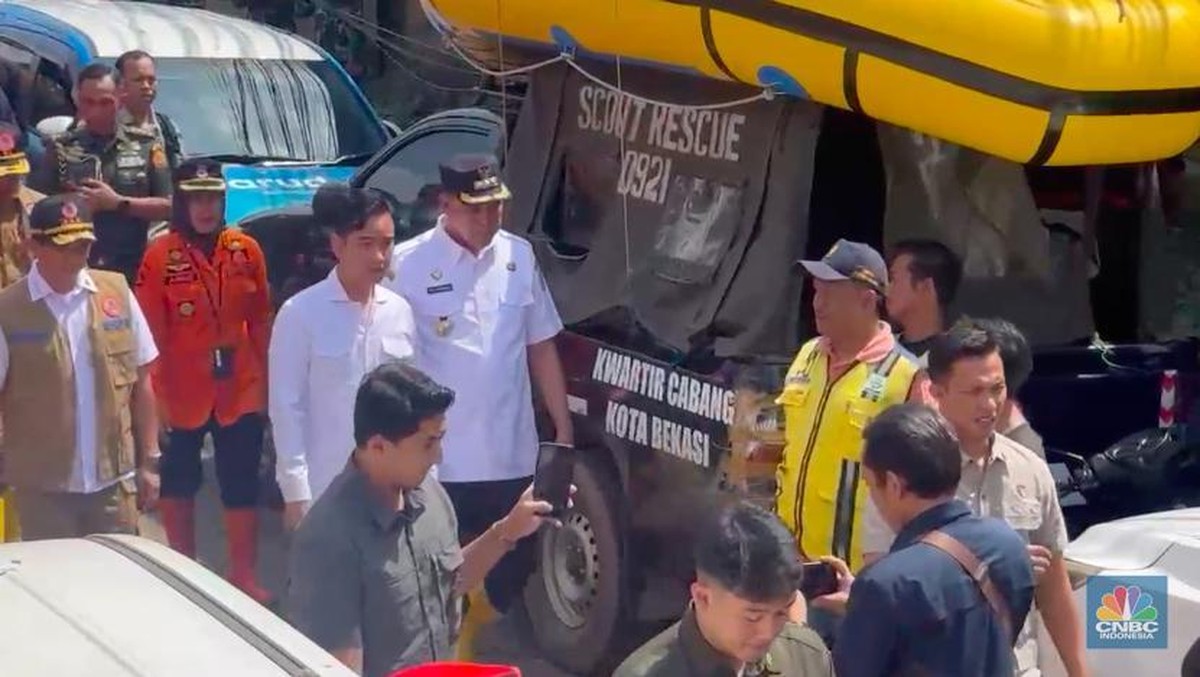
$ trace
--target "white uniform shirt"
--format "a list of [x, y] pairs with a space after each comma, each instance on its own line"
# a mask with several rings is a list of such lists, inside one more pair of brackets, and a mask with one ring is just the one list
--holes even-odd
[[269, 351], [269, 411], [276, 454], [276, 477], [285, 502], [316, 500], [346, 464], [355, 444], [353, 434], [353, 409], [357, 390], [366, 374], [384, 362], [412, 357], [414, 344], [412, 311], [404, 299], [376, 284], [372, 301], [365, 306], [349, 299], [334, 269], [326, 279], [296, 294], [282, 305], [274, 323]]
[[[70, 352], [75, 380], [76, 434], [75, 460], [67, 491], [75, 493], [94, 493], [110, 486], [132, 474], [101, 484], [97, 474], [98, 434], [97, 412], [95, 398], [95, 375], [88, 325], [89, 296], [98, 292], [98, 288], [86, 269], [80, 272], [74, 288], [63, 295], [55, 292], [40, 274], [35, 261], [28, 275], [28, 285], [32, 301], [42, 300], [65, 334]], [[131, 329], [134, 335], [136, 364], [140, 367], [153, 362], [159, 354], [147, 323], [132, 291], [127, 302], [130, 309]], [[0, 383], [6, 381], [10, 355], [7, 340], [0, 330]]]
[[496, 481], [532, 476], [538, 448], [526, 347], [555, 337], [563, 326], [528, 241], [501, 229], [490, 244], [475, 256], [448, 236], [439, 218], [438, 227], [396, 246], [393, 259], [394, 276], [390, 286], [411, 303], [417, 327], [417, 366], [436, 381], [456, 391], [455, 401], [448, 412], [439, 477], [444, 482]]

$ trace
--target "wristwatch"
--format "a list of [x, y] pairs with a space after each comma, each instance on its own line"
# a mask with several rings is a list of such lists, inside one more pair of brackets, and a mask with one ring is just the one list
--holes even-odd
[[161, 452], [156, 452], [154, 453], [148, 454], [142, 459], [141, 466], [144, 469], [154, 472], [158, 472], [162, 456]]

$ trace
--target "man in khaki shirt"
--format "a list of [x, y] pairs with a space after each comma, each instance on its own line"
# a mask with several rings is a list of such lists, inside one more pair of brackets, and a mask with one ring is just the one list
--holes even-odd
[[21, 134], [19, 128], [8, 123], [0, 123], [0, 288], [9, 286], [27, 273], [30, 261], [26, 244], [28, 214], [33, 205], [42, 198], [41, 194], [24, 186], [24, 177], [29, 174], [30, 165], [26, 155], [17, 145]]
[[[973, 326], [958, 325], [934, 340], [929, 356], [930, 388], [942, 414], [952, 423], [963, 452], [963, 468], [957, 494], [978, 515], [1001, 518], [1026, 539], [1038, 579], [1034, 602], [1071, 677], [1082, 677], [1087, 674], [1081, 616], [1075, 604], [1063, 557], [1068, 538], [1053, 479], [1045, 462], [1028, 449], [996, 432], [996, 422], [1007, 397], [1002, 359], [996, 341], [987, 333]], [[888, 551], [893, 537], [874, 505], [868, 502], [864, 515], [863, 547], [866, 561], [872, 561]], [[1016, 645], [1016, 675], [1031, 677], [1039, 675], [1037, 652], [1037, 615], [1033, 613], [1019, 633]]]
[[[28, 273], [30, 262], [27, 247], [29, 210], [43, 195], [24, 187], [23, 179], [30, 171], [29, 161], [26, 155], [18, 146], [22, 131], [13, 124], [2, 122], [0, 126], [0, 288], [7, 287]], [[0, 542], [19, 540], [20, 532], [15, 503], [11, 497], [11, 490], [0, 481]], [[0, 476], [3, 476], [3, 459], [0, 453]], [[4, 434], [0, 425], [0, 440]]]

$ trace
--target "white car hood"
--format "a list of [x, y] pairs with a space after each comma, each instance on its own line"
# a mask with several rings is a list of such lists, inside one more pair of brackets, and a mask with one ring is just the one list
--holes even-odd
[[1067, 547], [1066, 556], [1068, 560], [1107, 570], [1136, 570], [1152, 567], [1174, 544], [1187, 543], [1193, 546], [1200, 542], [1200, 508], [1189, 508], [1126, 518], [1093, 526], [1088, 529]]

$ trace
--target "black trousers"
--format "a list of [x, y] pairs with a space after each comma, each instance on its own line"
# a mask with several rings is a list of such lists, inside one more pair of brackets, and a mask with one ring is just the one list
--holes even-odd
[[[518, 479], [478, 482], [445, 482], [443, 485], [454, 507], [458, 522], [460, 543], [466, 545], [507, 515], [525, 490], [532, 483], [532, 476]], [[513, 550], [507, 553], [488, 574], [485, 580], [485, 587], [490, 603], [501, 613], [506, 613], [514, 600], [520, 596], [536, 562], [536, 537], [530, 536], [520, 541]]]
[[169, 498], [193, 498], [200, 488], [203, 478], [200, 452], [205, 435], [211, 431], [213, 437], [216, 470], [222, 503], [228, 509], [248, 508], [257, 506], [259, 490], [259, 468], [263, 449], [264, 417], [259, 414], [248, 414], [227, 426], [220, 426], [213, 418], [200, 428], [187, 430], [173, 429], [168, 433], [169, 442], [161, 461], [161, 496]]

